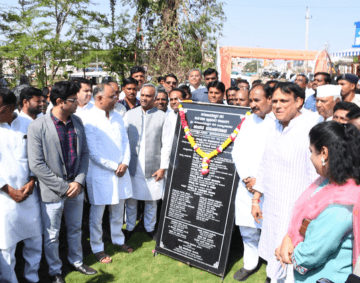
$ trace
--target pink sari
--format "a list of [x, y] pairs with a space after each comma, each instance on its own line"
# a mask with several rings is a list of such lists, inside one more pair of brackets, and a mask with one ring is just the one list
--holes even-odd
[[353, 248], [353, 267], [356, 263], [360, 252], [360, 220], [359, 216], [360, 200], [360, 186], [356, 185], [355, 180], [349, 179], [344, 185], [328, 184], [313, 196], [311, 196], [322, 183], [325, 179], [321, 177], [316, 180], [313, 183], [309, 188], [305, 190], [296, 202], [292, 212], [292, 216], [288, 230], [288, 234], [292, 240], [294, 247], [304, 240], [304, 237], [298, 232], [304, 219], [316, 219], [330, 204], [353, 205], [353, 233], [354, 237]]

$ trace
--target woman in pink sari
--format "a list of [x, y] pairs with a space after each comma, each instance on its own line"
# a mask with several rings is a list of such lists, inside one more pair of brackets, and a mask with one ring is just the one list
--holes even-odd
[[294, 270], [295, 282], [315, 282], [321, 278], [327, 278], [334, 282], [345, 282], [358, 258], [360, 249], [360, 221], [359, 217], [360, 191], [360, 133], [352, 124], [342, 124], [335, 122], [324, 122], [313, 127], [309, 134], [310, 140], [311, 161], [320, 177], [299, 197], [293, 209], [292, 216], [287, 235], [283, 238], [282, 245], [274, 252], [283, 265], [292, 263]]

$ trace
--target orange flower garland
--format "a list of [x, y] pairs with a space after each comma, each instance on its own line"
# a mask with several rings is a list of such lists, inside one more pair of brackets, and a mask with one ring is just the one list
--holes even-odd
[[[196, 143], [190, 131], [186, 118], [185, 112], [183, 107], [180, 103], [178, 107], [179, 109], [179, 116], [180, 114], [182, 128], [184, 129], [185, 134], [185, 138], [189, 141], [191, 146], [197, 154], [199, 154], [202, 158], [202, 167], [201, 171], [202, 175], [207, 175], [209, 172], [209, 166], [211, 158], [215, 157], [229, 146], [236, 138], [240, 130], [241, 126], [245, 119], [244, 117], [240, 123], [235, 129], [231, 135], [218, 147], [210, 153], [205, 153]], [[192, 100], [185, 100], [182, 102], [192, 102]]]

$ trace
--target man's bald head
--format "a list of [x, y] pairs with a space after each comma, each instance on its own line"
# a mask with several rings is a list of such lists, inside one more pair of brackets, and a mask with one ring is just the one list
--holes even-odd
[[249, 91], [244, 89], [240, 89], [242, 90], [237, 91], [234, 98], [234, 105], [242, 106], [244, 107], [248, 107], [249, 105]]

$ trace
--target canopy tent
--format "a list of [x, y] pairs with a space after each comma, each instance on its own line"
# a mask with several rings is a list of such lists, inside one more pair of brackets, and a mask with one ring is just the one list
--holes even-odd
[[354, 48], [352, 48], [341, 51], [336, 52], [332, 53], [331, 54], [332, 57], [338, 57], [336, 58], [343, 57], [349, 57], [360, 56], [360, 48], [358, 47]]

